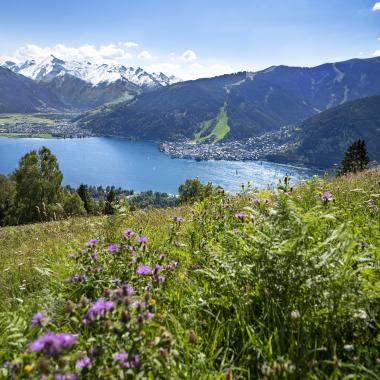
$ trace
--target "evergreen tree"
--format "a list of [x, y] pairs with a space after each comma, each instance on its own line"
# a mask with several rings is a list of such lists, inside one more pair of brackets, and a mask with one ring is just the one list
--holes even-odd
[[338, 170], [337, 174], [338, 176], [343, 175], [350, 172], [356, 172], [361, 171], [367, 169], [370, 161], [367, 150], [365, 145], [365, 141], [361, 139], [358, 139], [351, 144], [348, 148]]
[[107, 194], [104, 210], [104, 213], [107, 215], [111, 215], [115, 214], [116, 209], [115, 208], [115, 202], [116, 198], [115, 195], [115, 191], [113, 187], [112, 186], [110, 190]]
[[89, 195], [88, 186], [83, 184], [81, 184], [78, 189], [77, 192], [83, 203], [85, 209], [88, 214], [94, 213], [93, 212], [93, 206]]

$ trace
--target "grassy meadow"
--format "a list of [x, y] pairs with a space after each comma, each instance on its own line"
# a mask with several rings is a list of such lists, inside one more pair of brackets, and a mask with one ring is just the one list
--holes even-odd
[[240, 195], [230, 196], [221, 192], [193, 206], [174, 209], [139, 211], [108, 217], [92, 217], [0, 229], [0, 378], [21, 379], [290, 379], [377, 379], [380, 375], [380, 266], [380, 168], [331, 180], [314, 178], [293, 188], [292, 181], [283, 181], [276, 190], [258, 190], [247, 188]]

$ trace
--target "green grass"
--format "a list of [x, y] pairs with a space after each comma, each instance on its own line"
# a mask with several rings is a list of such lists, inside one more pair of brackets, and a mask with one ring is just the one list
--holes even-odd
[[209, 120], [203, 123], [200, 131], [195, 134], [195, 141], [201, 143], [210, 141], [213, 143], [220, 141], [229, 133], [230, 129], [228, 122], [228, 118], [227, 113], [225, 109], [225, 105], [220, 108], [218, 115], [216, 120]]
[[0, 131], [0, 137], [7, 138], [42, 138], [49, 139], [53, 137], [51, 134], [45, 133], [36, 134], [20, 133], [1, 133]]
[[[220, 193], [192, 207], [191, 212], [186, 208], [144, 211], [113, 217], [95, 217], [0, 229], [0, 296], [2, 300], [0, 318], [0, 361], [11, 360], [18, 365], [15, 378], [39, 379], [44, 369], [41, 365], [43, 353], [31, 353], [24, 349], [29, 342], [48, 330], [70, 332], [78, 336], [78, 342], [61, 357], [49, 357], [47, 374], [51, 379], [56, 372], [78, 372], [74, 362], [87, 352], [93, 362], [89, 368], [81, 372], [81, 378], [107, 378], [233, 379], [341, 379], [378, 379], [380, 373], [379, 352], [380, 332], [380, 168], [332, 180], [314, 178], [294, 188], [282, 186], [275, 190], [249, 190], [233, 197]], [[92, 303], [102, 295], [114, 301], [114, 308], [86, 326], [82, 321]], [[109, 243], [123, 243], [122, 232], [127, 226], [149, 238], [146, 246], [132, 240], [118, 252], [108, 252]], [[113, 359], [115, 352], [124, 351], [140, 354], [141, 362], [126, 371]], [[31, 315], [38, 310], [46, 310], [52, 319], [46, 327], [29, 328]], [[157, 275], [142, 276], [135, 273], [140, 264], [154, 266], [159, 262], [161, 266], [159, 274], [166, 279], [160, 284]], [[129, 283], [135, 290], [134, 296], [122, 296], [122, 288], [111, 294], [109, 289], [118, 288], [115, 279]], [[63, 279], [75, 273], [86, 274], [86, 281], [66, 284]], [[84, 248], [82, 243], [90, 238], [99, 238], [100, 242], [93, 248]], [[136, 319], [147, 311], [154, 313], [153, 321]], [[325, 191], [331, 191], [333, 200], [325, 202], [320, 198]], [[144, 300], [146, 306], [130, 307], [132, 300]], [[173, 215], [182, 215], [186, 222], [172, 222]], [[100, 351], [95, 355], [89, 353], [94, 344]], [[68, 253], [78, 251], [75, 259], [68, 259]], [[168, 257], [160, 258], [163, 251]]]

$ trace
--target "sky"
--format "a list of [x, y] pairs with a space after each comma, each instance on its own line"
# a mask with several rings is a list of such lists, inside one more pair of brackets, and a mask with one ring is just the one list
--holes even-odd
[[63, 59], [87, 60], [95, 62], [117, 62], [129, 66], [139, 66], [149, 71], [159, 71], [185, 79], [192, 79], [245, 70], [259, 70], [274, 65], [310, 66], [349, 59], [380, 56], [380, 2], [373, 0], [54, 0], [0, 0], [0, 60], [10, 59], [21, 61], [28, 59], [40, 60], [51, 54]]

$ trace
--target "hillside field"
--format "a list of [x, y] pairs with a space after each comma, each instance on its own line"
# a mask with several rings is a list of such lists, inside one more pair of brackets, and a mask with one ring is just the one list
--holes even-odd
[[235, 197], [221, 192], [197, 204], [173, 209], [136, 211], [109, 217], [90, 217], [0, 229], [0, 378], [21, 379], [288, 379], [377, 379], [380, 375], [380, 266], [380, 167], [336, 179], [314, 178], [293, 188], [292, 181], [284, 181], [274, 190], [258, 190], [247, 188]]

